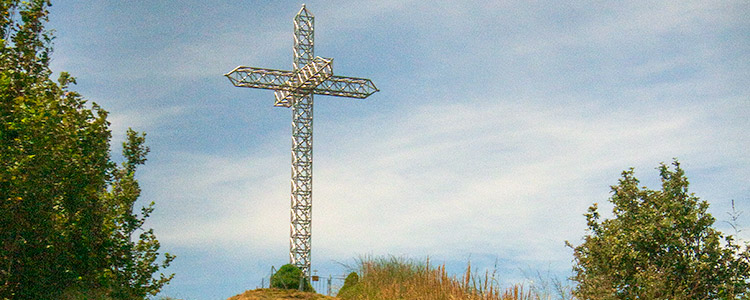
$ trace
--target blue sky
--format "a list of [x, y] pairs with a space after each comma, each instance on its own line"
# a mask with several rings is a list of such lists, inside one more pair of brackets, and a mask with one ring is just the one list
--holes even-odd
[[[321, 274], [343, 274], [359, 255], [396, 255], [444, 262], [457, 273], [470, 261], [479, 269], [498, 267], [504, 285], [525, 280], [525, 273], [537, 271], [563, 277], [569, 274], [573, 251], [563, 246], [566, 239], [577, 245], [585, 232], [584, 211], [595, 201], [606, 211], [610, 185], [616, 184], [621, 171], [633, 166], [645, 186], [658, 189], [657, 164], [679, 158], [697, 196], [709, 201], [719, 229], [726, 231], [731, 199], [744, 214], [740, 220], [743, 229], [750, 227], [750, 41], [750, 6], [744, 1], [656, 1], [548, 3], [529, 1], [305, 1], [316, 18], [315, 55], [334, 58], [334, 74], [371, 78], [381, 91], [364, 100], [319, 96], [315, 98], [313, 242], [313, 267]], [[288, 262], [291, 111], [273, 106], [273, 92], [233, 87], [222, 75], [240, 65], [290, 70], [292, 61], [292, 19], [303, 2], [290, 1], [186, 1], [70, 1], [53, 3], [50, 27], [56, 30], [52, 70], [70, 72], [78, 79], [77, 91], [111, 112], [113, 150], [117, 153], [127, 127], [146, 132], [151, 152], [138, 177], [143, 187], [142, 203], [156, 201], [156, 210], [147, 225], [154, 228], [164, 250], [178, 255], [170, 271], [178, 274], [162, 295], [190, 299], [223, 299], [258, 286], [271, 267]], [[750, 228], [738, 236], [750, 241]]]

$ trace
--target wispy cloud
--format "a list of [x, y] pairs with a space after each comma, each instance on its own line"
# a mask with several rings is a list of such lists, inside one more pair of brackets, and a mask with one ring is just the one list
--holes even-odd
[[[481, 106], [445, 105], [425, 105], [385, 120], [362, 120], [356, 124], [320, 124], [328, 132], [316, 144], [314, 229], [316, 246], [326, 252], [387, 253], [391, 249], [406, 247], [428, 252], [438, 248], [451, 252], [467, 249], [494, 249], [500, 253], [522, 252], [524, 259], [535, 261], [560, 260], [568, 262], [562, 242], [566, 239], [574, 241], [582, 234], [584, 219], [580, 216], [591, 203], [606, 201], [609, 185], [615, 184], [620, 171], [634, 165], [649, 174], [658, 163], [676, 157], [691, 157], [693, 163], [701, 164], [705, 152], [711, 153], [716, 141], [708, 135], [684, 135], [701, 129], [701, 111], [689, 107], [667, 112], [632, 109], [613, 112], [593, 104], [547, 107], [530, 104], [518, 105], [495, 101]], [[209, 240], [260, 247], [284, 245], [288, 219], [288, 174], [286, 149], [274, 149], [269, 156], [239, 156], [225, 157], [184, 154], [165, 166], [165, 171], [148, 174], [148, 180], [165, 183], [159, 190], [159, 198], [180, 195], [173, 206], [162, 200], [171, 216], [161, 220], [173, 225], [162, 230], [162, 237], [175, 243], [199, 245]], [[735, 153], [737, 161], [747, 166], [740, 153]], [[399, 126], [379, 127], [383, 121]]]

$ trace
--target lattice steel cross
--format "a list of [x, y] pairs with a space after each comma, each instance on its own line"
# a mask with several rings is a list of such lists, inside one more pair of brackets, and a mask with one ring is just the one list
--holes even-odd
[[225, 75], [236, 87], [270, 89], [275, 91], [275, 107], [292, 107], [292, 163], [291, 196], [290, 255], [290, 262], [300, 268], [307, 278], [310, 274], [311, 230], [312, 186], [313, 94], [336, 96], [363, 99], [378, 91], [370, 79], [334, 76], [332, 69], [332, 59], [314, 56], [314, 16], [303, 6], [294, 19], [294, 71], [287, 71], [240, 66]]

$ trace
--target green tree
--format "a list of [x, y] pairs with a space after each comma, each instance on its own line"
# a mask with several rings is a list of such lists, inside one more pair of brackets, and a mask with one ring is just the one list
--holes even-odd
[[277, 272], [271, 276], [270, 282], [270, 286], [274, 288], [287, 289], [299, 289], [300, 284], [300, 280], [303, 280], [303, 290], [310, 292], [316, 292], [315, 291], [310, 284], [307, 278], [303, 278], [303, 274], [301, 270], [296, 266], [291, 264], [286, 264], [279, 268]]
[[712, 227], [715, 220], [707, 211], [709, 204], [688, 191], [688, 181], [678, 162], [674, 161], [674, 170], [663, 164], [658, 168], [661, 176], [661, 190], [651, 190], [640, 187], [632, 169], [623, 172], [618, 185], [612, 187], [613, 218], [601, 220], [596, 203], [586, 213], [588, 232], [582, 244], [574, 248], [574, 279], [578, 284], [574, 292], [579, 299], [747, 299], [750, 294], [750, 251], [747, 244], [742, 248], [731, 236], [726, 236]]
[[129, 130], [123, 148], [124, 163], [118, 165], [110, 157], [110, 133], [107, 112], [94, 103], [89, 110], [82, 96], [68, 88], [76, 80], [63, 72], [56, 83], [50, 79], [52, 73], [48, 66], [50, 57], [52, 36], [44, 27], [48, 17], [49, 1], [39, 0], [32, 1], [0, 0], [0, 148], [0, 299], [55, 299], [65, 290], [95, 290], [95, 295], [104, 292], [117, 299], [143, 298], [148, 294], [154, 294], [173, 277], [164, 275], [154, 278], [153, 274], [169, 265], [173, 258], [169, 253], [161, 264], [157, 263], [159, 244], [151, 231], [142, 229], [143, 221], [153, 209], [153, 204], [143, 209], [139, 216], [132, 211], [140, 192], [135, 176], [136, 167], [144, 162], [148, 148], [144, 146], [144, 135]]

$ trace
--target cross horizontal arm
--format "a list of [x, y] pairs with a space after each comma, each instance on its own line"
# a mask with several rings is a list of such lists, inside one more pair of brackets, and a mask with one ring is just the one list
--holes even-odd
[[344, 97], [357, 98], [362, 99], [366, 98], [379, 90], [375, 87], [374, 83], [369, 79], [351, 77], [333, 76], [327, 80], [320, 83], [313, 91], [315, 94], [324, 95]]
[[[323, 69], [330, 66], [329, 64], [323, 68], [319, 67], [324, 75], [320, 76], [304, 75], [303, 72], [306, 68], [299, 69], [295, 78], [295, 72], [271, 69], [240, 66], [225, 75], [235, 87], [241, 87], [277, 90], [277, 101], [276, 106], [280, 106], [289, 107], [289, 95], [300, 90], [309, 91], [315, 94], [363, 99], [378, 91], [370, 79], [338, 76], [325, 77], [332, 72]], [[310, 66], [307, 71], [308, 73], [316, 70], [315, 66]], [[320, 81], [324, 77], [328, 79]]]
[[276, 102], [273, 106], [282, 107], [290, 107], [294, 99], [294, 96], [307, 94], [307, 91], [310, 91], [315, 94], [333, 96], [362, 99], [366, 98], [379, 90], [374, 85], [370, 79], [337, 76], [333, 76], [317, 85], [313, 90], [308, 90], [294, 91], [279, 89], [275, 90], [275, 94]]
[[238, 67], [226, 74], [225, 75], [235, 87], [239, 87], [256, 88], [277, 90], [284, 88], [284, 84], [290, 80], [293, 75], [293, 71], [287, 71], [252, 67], [238, 66]]
[[333, 75], [332, 66], [332, 59], [315, 57], [311, 62], [299, 69], [292, 72], [288, 71], [240, 66], [229, 73], [225, 74], [235, 86], [279, 90], [293, 92], [299, 90], [310, 90]]

